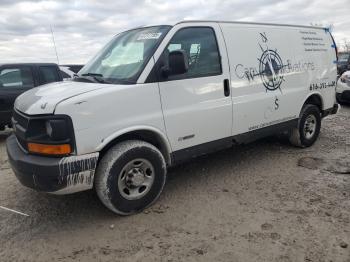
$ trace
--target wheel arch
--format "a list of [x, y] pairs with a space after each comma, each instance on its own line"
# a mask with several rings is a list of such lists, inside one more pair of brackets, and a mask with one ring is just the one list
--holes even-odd
[[[312, 104], [318, 106], [320, 110], [320, 112], [323, 112], [324, 108], [324, 102], [321, 94], [317, 92], [313, 92], [315, 93], [312, 93], [305, 99], [303, 105], [302, 103], [302, 107], [303, 109], [304, 105], [308, 104]], [[301, 112], [302, 109], [299, 111]]]
[[171, 152], [172, 152], [170, 144], [165, 134], [159, 130], [153, 127], [145, 126], [138, 126], [129, 128], [115, 133], [111, 135], [103, 140], [102, 144], [99, 145], [97, 149], [100, 153], [100, 158], [113, 146], [120, 142], [127, 140], [141, 140], [149, 143], [158, 148], [163, 155], [167, 164], [167, 165], [171, 165]]

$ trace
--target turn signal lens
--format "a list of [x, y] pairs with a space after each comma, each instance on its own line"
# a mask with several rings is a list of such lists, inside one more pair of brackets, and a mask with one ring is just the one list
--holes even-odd
[[71, 147], [69, 144], [55, 145], [40, 144], [34, 143], [28, 143], [28, 148], [29, 152], [34, 153], [49, 155], [66, 155], [71, 153]]

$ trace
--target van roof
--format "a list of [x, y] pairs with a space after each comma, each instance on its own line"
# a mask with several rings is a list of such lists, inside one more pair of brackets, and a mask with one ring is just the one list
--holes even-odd
[[269, 23], [250, 22], [240, 21], [229, 21], [211, 20], [185, 20], [177, 23], [177, 24], [186, 23], [206, 22], [223, 23], [243, 24], [246, 25], [261, 25], [276, 26], [293, 27], [304, 28], [323, 29], [323, 30], [327, 28], [328, 27], [313, 26], [303, 25], [287, 24]]

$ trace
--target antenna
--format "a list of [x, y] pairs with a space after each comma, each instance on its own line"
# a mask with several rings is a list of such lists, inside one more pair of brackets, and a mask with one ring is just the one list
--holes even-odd
[[59, 64], [59, 60], [56, 46], [55, 41], [54, 35], [51, 24], [50, 27], [51, 32], [52, 36], [52, 39], [53, 43], [56, 56], [57, 60], [57, 64]]

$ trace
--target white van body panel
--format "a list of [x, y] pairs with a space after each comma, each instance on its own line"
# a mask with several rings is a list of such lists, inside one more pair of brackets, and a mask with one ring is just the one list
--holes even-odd
[[[231, 68], [231, 78], [233, 109], [233, 136], [275, 124], [298, 118], [302, 107], [307, 98], [312, 94], [319, 94], [323, 101], [323, 109], [331, 108], [334, 103], [334, 92], [335, 86], [333, 82], [336, 78], [336, 65], [332, 62], [336, 60], [329, 32], [322, 29], [287, 27], [264, 25], [227, 23], [220, 23], [226, 41]], [[263, 76], [263, 71], [270, 60], [280, 62], [281, 72], [277, 77], [276, 85]], [[317, 92], [310, 89], [311, 84], [322, 84], [333, 85]], [[313, 44], [319, 44], [316, 48], [323, 51], [306, 51], [308, 43]], [[311, 35], [314, 40], [304, 40]]]
[[159, 94], [158, 85], [154, 83], [148, 84], [124, 85], [106, 85], [97, 92], [91, 92], [63, 101], [57, 105], [55, 114], [69, 114], [72, 119], [75, 134], [77, 150], [77, 154], [85, 154], [101, 150], [107, 141], [111, 141], [119, 135], [123, 134], [128, 131], [137, 129], [135, 127], [149, 127], [148, 130], [158, 130], [164, 139], [166, 135], [161, 107]]

